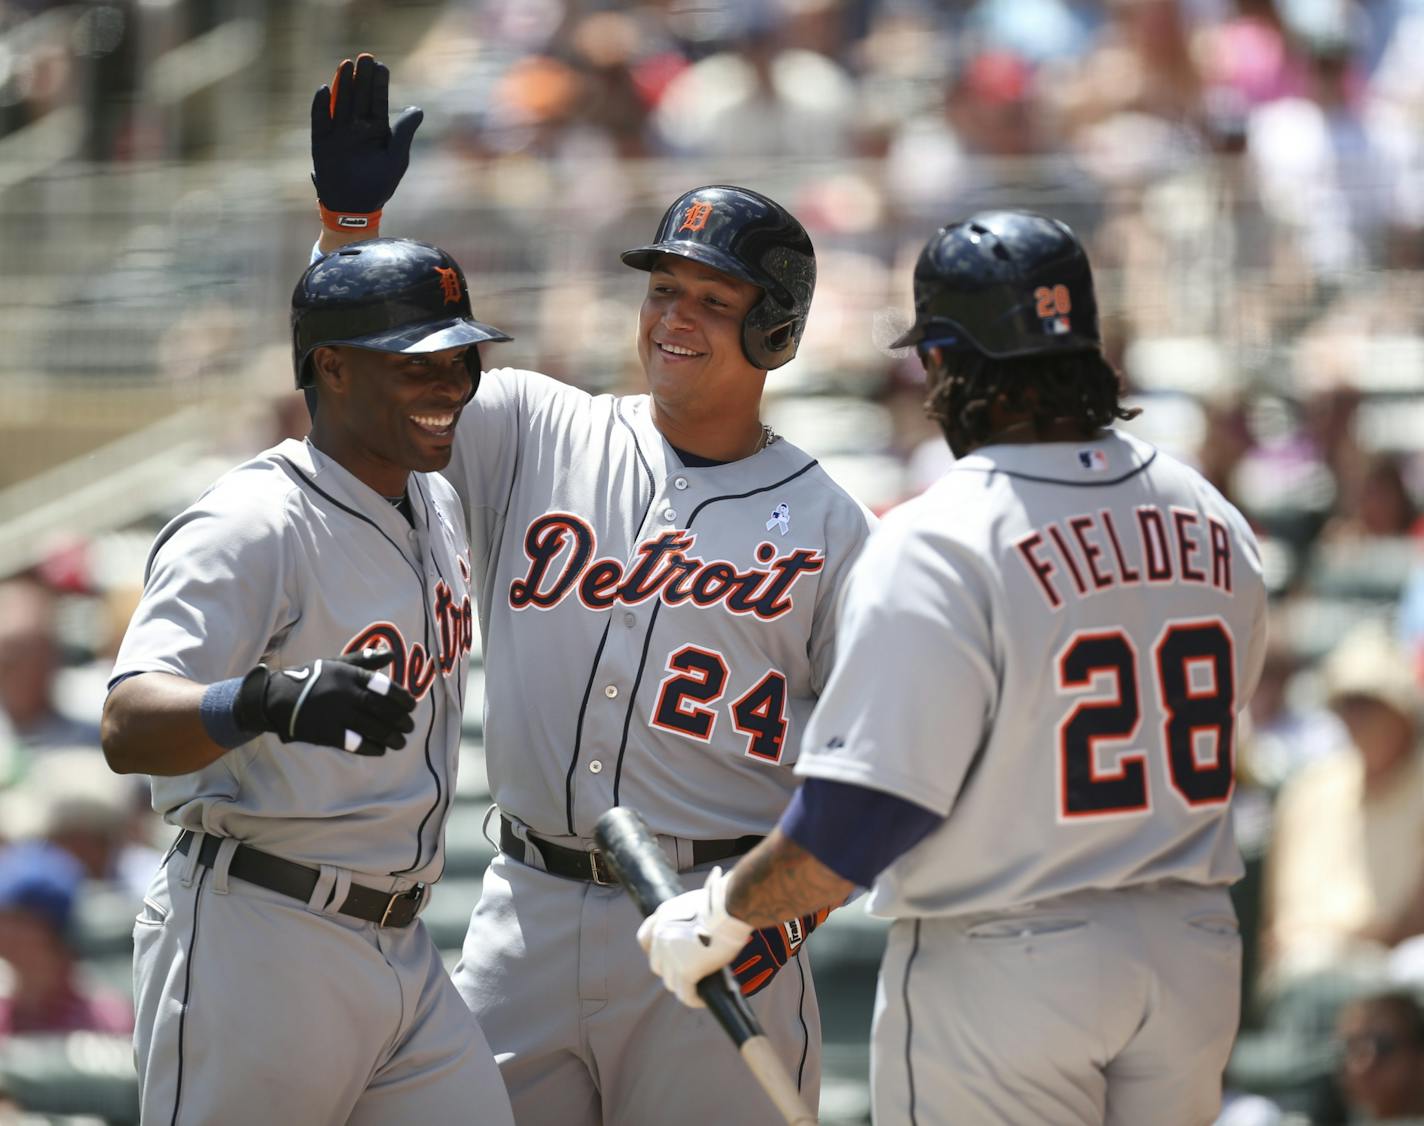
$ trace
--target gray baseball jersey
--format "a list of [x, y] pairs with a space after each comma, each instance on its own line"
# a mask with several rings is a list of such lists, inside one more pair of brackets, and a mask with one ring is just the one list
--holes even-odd
[[[307, 443], [287, 441], [229, 472], [161, 532], [149, 558], [144, 593], [118, 653], [114, 676], [163, 671], [205, 684], [240, 675], [261, 660], [278, 669], [373, 646], [396, 653], [387, 673], [416, 697], [415, 728], [403, 749], [374, 758], [263, 734], [188, 775], [153, 778], [154, 807], [174, 826], [238, 841], [322, 871], [311, 901], [304, 904], [228, 876], [230, 844], [210, 869], [193, 869], [202, 836], [158, 872], [135, 930], [136, 1043], [146, 1119], [222, 1121], [234, 1114], [272, 1122], [465, 1120], [471, 1099], [483, 1099], [490, 1123], [509, 1122], [509, 1110], [489, 1049], [440, 967], [439, 954], [419, 921], [398, 934], [334, 913], [351, 881], [395, 892], [440, 877], [443, 829], [453, 787], [473, 618], [463, 517], [448, 483], [435, 475], [411, 474], [408, 486], [414, 525], [387, 501]], [[334, 987], [292, 990], [291, 983], [325, 981]]]
[[467, 507], [480, 620], [487, 657], [485, 731], [490, 785], [497, 804], [543, 836], [589, 838], [598, 816], [616, 804], [638, 809], [655, 833], [709, 840], [770, 831], [796, 785], [792, 772], [806, 718], [830, 670], [834, 645], [833, 594], [868, 532], [870, 516], [803, 451], [783, 439], [741, 461], [709, 468], [686, 469], [651, 421], [647, 396], [593, 396], [535, 373], [505, 369], [485, 372], [476, 401], [462, 419], [449, 476]]
[[274, 734], [263, 734], [190, 775], [153, 778], [154, 808], [176, 826], [231, 836], [290, 859], [431, 882], [443, 868], [443, 824], [450, 804], [473, 623], [463, 517], [446, 481], [435, 475], [413, 474], [409, 485], [417, 526], [341, 467], [304, 442], [288, 441], [229, 472], [161, 532], [150, 555], [144, 593], [121, 645], [113, 675], [152, 671], [170, 672], [206, 684], [242, 674], [261, 660], [276, 669], [367, 647], [390, 648], [397, 656], [387, 672], [416, 696], [415, 728], [402, 752], [364, 758], [337, 748], [281, 743]]
[[841, 617], [845, 651], [812, 723], [798, 772], [885, 790], [949, 816], [944, 824], [882, 874], [871, 894], [871, 911], [893, 917], [954, 914], [1007, 907], [1089, 887], [1107, 888], [1166, 879], [1227, 885], [1243, 873], [1228, 817], [1237, 715], [1253, 692], [1263, 660], [1265, 600], [1258, 549], [1244, 518], [1198, 473], [1127, 434], [1113, 433], [1092, 444], [997, 445], [962, 458], [938, 484], [888, 515], [854, 572]]
[[897, 918], [882, 975], [875, 1034], [876, 1106], [888, 1121], [948, 1122], [950, 1106], [966, 1121], [1209, 1122], [1236, 1022], [1240, 948], [1225, 887], [1243, 872], [1229, 820], [1237, 717], [1255, 687], [1264, 656], [1266, 600], [1257, 545], [1244, 520], [1198, 473], [1130, 436], [1110, 431], [1095, 442], [989, 446], [959, 460], [939, 483], [886, 517], [852, 571], [840, 615], [841, 656], [809, 726], [797, 772], [891, 792], [947, 816], [943, 823], [881, 874], [870, 895], [871, 912]]
[[[571, 848], [588, 849], [597, 817], [616, 804], [636, 808], [685, 868], [692, 840], [719, 840], [769, 832], [795, 788], [794, 764], [809, 711], [832, 666], [835, 595], [868, 531], [871, 517], [804, 452], [783, 439], [736, 463], [687, 468], [653, 425], [647, 396], [593, 396], [530, 371], [486, 371], [475, 401], [462, 418], [449, 474], [468, 509], [477, 600], [486, 653], [486, 759], [493, 796], [517, 827]], [[497, 858], [487, 875], [454, 979], [490, 1038], [521, 1123], [663, 1122], [674, 1110], [690, 1121], [774, 1122], [775, 1112], [713, 1026], [696, 1022], [656, 983], [633, 936], [636, 915], [623, 893], [522, 868], [524, 859]], [[799, 956], [752, 1002], [811, 1099], [818, 1089], [819, 1032], [813, 991]], [[705, 1090], [711, 1101], [694, 1112], [684, 1095]]]

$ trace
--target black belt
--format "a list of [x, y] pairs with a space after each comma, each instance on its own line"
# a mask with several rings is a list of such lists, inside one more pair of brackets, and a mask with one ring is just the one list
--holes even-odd
[[[233, 877], [304, 902], [309, 901], [320, 875], [318, 870], [273, 855], [244, 844], [238, 844], [227, 871]], [[384, 926], [404, 928], [416, 919], [426, 893], [426, 885], [420, 882], [405, 892], [387, 892], [352, 883], [339, 909], [340, 913]], [[199, 851], [198, 863], [212, 868], [224, 838], [206, 834]], [[176, 843], [177, 852], [187, 856], [194, 833], [184, 829]]]
[[[584, 850], [561, 846], [529, 834], [527, 844], [539, 853], [545, 871], [561, 877], [595, 883], [600, 886], [615, 886], [619, 882], [613, 877], [607, 861], [601, 850], [595, 848]], [[692, 867], [699, 867], [740, 856], [749, 851], [764, 838], [755, 834], [737, 838], [718, 840], [696, 840], [692, 842]], [[500, 820], [500, 851], [523, 863], [528, 863], [525, 841], [517, 836], [512, 822], [502, 814]]]

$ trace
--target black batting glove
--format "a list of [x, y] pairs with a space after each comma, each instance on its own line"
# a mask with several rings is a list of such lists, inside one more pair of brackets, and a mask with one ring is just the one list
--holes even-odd
[[424, 116], [418, 106], [405, 108], [392, 124], [389, 120], [389, 69], [364, 52], [355, 61], [343, 60], [329, 85], [318, 88], [311, 106], [312, 176], [322, 210], [323, 222], [331, 229], [345, 231], [375, 229], [382, 208], [394, 193], [408, 166], [412, 139]]
[[234, 718], [245, 731], [275, 733], [282, 742], [301, 741], [340, 748], [360, 755], [378, 756], [405, 746], [404, 734], [413, 731], [414, 696], [378, 671], [395, 659], [392, 652], [367, 649], [358, 654], [319, 659], [307, 664], [274, 672], [260, 663], [244, 677], [236, 700]]
[[799, 950], [805, 939], [829, 916], [829, 909], [823, 909], [789, 921], [755, 931], [741, 952], [730, 961], [729, 966], [743, 996], [754, 996], [768, 985], [774, 976]]

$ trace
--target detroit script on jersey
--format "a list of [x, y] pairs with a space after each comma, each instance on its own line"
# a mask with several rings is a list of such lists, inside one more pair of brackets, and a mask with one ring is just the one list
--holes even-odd
[[[357, 633], [342, 650], [343, 654], [355, 653], [368, 648], [391, 651], [396, 656], [386, 671], [392, 681], [405, 687], [418, 701], [428, 692], [438, 672], [447, 678], [459, 668], [461, 657], [472, 652], [474, 627], [472, 603], [467, 593], [457, 603], [449, 585], [441, 579], [435, 583], [432, 598], [432, 615], [438, 627], [437, 650], [433, 656], [422, 642], [408, 642], [401, 630], [395, 623], [383, 620], [372, 623]], [[468, 586], [469, 565], [465, 558], [459, 556], [457, 561]]]
[[512, 608], [552, 608], [573, 592], [588, 609], [606, 609], [618, 603], [634, 605], [656, 597], [669, 607], [689, 602], [704, 608], [721, 604], [733, 614], [752, 614], [769, 622], [792, 610], [792, 588], [800, 577], [820, 571], [826, 562], [823, 551], [801, 548], [779, 557], [775, 544], [763, 540], [754, 551], [760, 566], [741, 570], [727, 560], [705, 560], [692, 554], [698, 536], [687, 530], [671, 530], [638, 545], [628, 566], [616, 558], [597, 558], [597, 538], [590, 524], [572, 513], [551, 513], [531, 522], [523, 540], [530, 567], [524, 576], [510, 584], [509, 601]]

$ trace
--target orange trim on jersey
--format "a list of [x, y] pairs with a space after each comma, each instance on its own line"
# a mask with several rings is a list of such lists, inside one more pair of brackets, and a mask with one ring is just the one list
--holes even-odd
[[1140, 582], [1140, 572], [1127, 563], [1110, 510], [1105, 508], [1100, 510], [1100, 515], [1111, 542], [1118, 566], [1121, 585], [1131, 585]]
[[1143, 550], [1148, 582], [1154, 584], [1172, 582], [1173, 575], [1170, 546], [1165, 521], [1160, 510], [1152, 506], [1144, 505], [1135, 509]]
[[[787, 680], [784, 674], [774, 668], [769, 670], [730, 706], [734, 729], [749, 737], [745, 755], [763, 761], [779, 763], [782, 756], [789, 724], [786, 715]], [[758, 741], [767, 734], [743, 723], [741, 718], [744, 713], [757, 717], [779, 728], [779, 733], [771, 738], [775, 748], [773, 755], [763, 754], [755, 749]], [[743, 708], [747, 701], [767, 687], [774, 680], [780, 683], [779, 713], [773, 717], [771, 713], [773, 698], [769, 694], [764, 703], [754, 707]]]
[[[717, 711], [711, 708], [696, 706], [700, 703], [713, 703], [722, 695], [729, 670], [725, 659], [719, 652], [689, 644], [674, 652], [665, 666], [669, 673], [660, 683], [658, 696], [649, 722], [651, 726], [706, 743], [711, 741], [717, 718]], [[658, 721], [668, 701], [668, 692], [677, 682], [689, 683], [710, 689], [705, 697], [691, 697], [695, 702], [689, 711], [684, 709], [690, 695], [681, 686], [676, 689], [676, 698], [671, 702], [670, 711], [700, 728], [705, 720], [705, 730], [693, 730]], [[678, 665], [677, 660], [692, 651], [715, 660], [720, 668], [720, 674], [714, 674], [705, 669]]]
[[1202, 545], [1189, 536], [1187, 525], [1199, 523], [1200, 514], [1193, 510], [1180, 508], [1173, 506], [1170, 510], [1176, 535], [1178, 551], [1178, 569], [1183, 580], [1204, 583], [1207, 577], [1205, 572], [1192, 566], [1191, 557], [1202, 550]]
[[1059, 530], [1056, 524], [1050, 523], [1047, 528], [1060, 554], [1067, 566], [1079, 595], [1086, 594], [1087, 588], [1077, 564], [1072, 555], [1063, 536]]
[[[1055, 733], [1058, 767], [1059, 819], [1073, 821], [1147, 812], [1152, 808], [1150, 780], [1146, 750], [1124, 750], [1118, 754], [1116, 771], [1100, 770], [1098, 743], [1126, 743], [1135, 740], [1141, 729], [1140, 686], [1136, 684], [1138, 653], [1130, 635], [1120, 629], [1079, 631], [1060, 650], [1056, 658], [1059, 695], [1078, 695], [1073, 689], [1091, 689], [1097, 676], [1104, 673], [1112, 674], [1114, 698], [1094, 697], [1078, 700], [1057, 726]], [[1083, 810], [1069, 809], [1069, 750], [1067, 730], [1081, 715], [1119, 708], [1130, 705], [1133, 725], [1126, 731], [1087, 735], [1088, 786], [1103, 782], [1140, 781], [1142, 798], [1134, 803]], [[1123, 665], [1118, 663], [1089, 665], [1084, 668], [1081, 676], [1073, 676], [1065, 667], [1066, 660], [1084, 641], [1120, 639], [1127, 650], [1127, 663], [1133, 679], [1132, 699], [1128, 701], [1123, 682]]]
[[1036, 558], [1033, 553], [1034, 549], [1043, 544], [1043, 536], [1035, 530], [1014, 542], [1012, 546], [1018, 550], [1030, 573], [1036, 581], [1050, 609], [1057, 610], [1063, 605], [1063, 598], [1050, 581], [1057, 569], [1050, 559], [1046, 557], [1041, 560]]
[[1210, 531], [1210, 540], [1212, 551], [1212, 585], [1228, 594], [1232, 594], [1231, 555], [1231, 538], [1227, 526], [1216, 518], [1208, 515], [1207, 520]]
[[1095, 589], [1101, 590], [1113, 584], [1112, 575], [1100, 573], [1096, 560], [1104, 555], [1102, 548], [1087, 538], [1086, 530], [1094, 526], [1096, 520], [1090, 515], [1078, 515], [1067, 519], [1068, 527], [1074, 534], [1085, 558]]
[[[1223, 806], [1230, 802], [1235, 786], [1235, 746], [1236, 726], [1235, 646], [1232, 631], [1223, 619], [1213, 616], [1200, 619], [1178, 620], [1166, 623], [1153, 645], [1152, 651], [1158, 686], [1158, 702], [1162, 715], [1162, 745], [1166, 752], [1169, 783], [1186, 806], [1193, 810]], [[1182, 658], [1182, 679], [1187, 699], [1193, 701], [1222, 700], [1223, 718], [1212, 723], [1188, 725], [1186, 730], [1191, 772], [1195, 774], [1225, 773], [1228, 780], [1225, 793], [1216, 797], [1194, 798], [1185, 789], [1173, 755], [1171, 729], [1179, 714], [1168, 699], [1163, 649], [1172, 638], [1182, 633], [1215, 633], [1225, 644], [1224, 662], [1220, 668], [1212, 654], [1188, 655]], [[1207, 662], [1213, 670], [1210, 689], [1192, 690], [1191, 666]], [[1203, 763], [1196, 754], [1197, 737], [1204, 732], [1215, 732], [1214, 752], [1211, 763]]]

